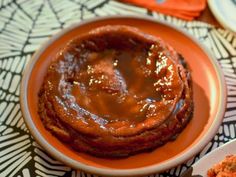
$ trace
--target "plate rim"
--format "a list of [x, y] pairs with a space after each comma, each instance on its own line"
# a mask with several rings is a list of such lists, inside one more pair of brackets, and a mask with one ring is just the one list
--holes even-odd
[[[223, 119], [226, 106], [227, 96], [226, 84], [223, 73], [216, 59], [210, 51], [193, 36], [189, 34], [182, 29], [176, 26], [165, 21], [148, 16], [134, 15], [114, 15], [110, 16], [92, 18], [73, 24], [66, 28], [55, 34], [44, 43], [41, 46], [33, 55], [24, 70], [20, 88], [20, 104], [23, 116], [26, 124], [31, 134], [40, 145], [55, 158], [69, 166], [78, 169], [95, 174], [110, 176], [124, 176], [145, 175], [158, 172], [161, 172], [174, 167], [180, 164], [189, 159], [200, 151], [211, 139], [217, 131]], [[201, 139], [192, 148], [188, 150], [177, 159], [172, 159], [166, 162], [160, 164], [143, 167], [128, 169], [121, 169], [103, 168], [91, 166], [72, 159], [62, 153], [55, 148], [43, 138], [40, 133], [37, 129], [32, 120], [28, 108], [27, 94], [28, 82], [32, 71], [39, 57], [46, 49], [49, 46], [62, 35], [82, 25], [96, 21], [116, 18], [131, 18], [144, 20], [149, 21], [163, 25], [171, 28], [179, 32], [187, 37], [199, 46], [202, 51], [206, 54], [215, 70], [220, 86], [219, 90], [220, 92], [220, 101], [219, 106], [221, 109], [217, 111], [216, 115], [217, 121], [214, 120], [211, 127], [208, 129], [207, 133], [203, 135]]]
[[217, 20], [221, 25], [235, 34], [236, 32], [236, 25], [235, 28], [232, 28], [226, 21], [228, 20], [225, 20], [224, 16], [220, 15], [219, 11], [218, 11], [216, 6], [214, 2], [216, 1], [214, 0], [207, 0], [207, 2], [212, 13]]

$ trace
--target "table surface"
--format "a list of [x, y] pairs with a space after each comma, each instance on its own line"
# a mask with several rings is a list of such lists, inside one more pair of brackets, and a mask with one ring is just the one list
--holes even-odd
[[205, 9], [201, 12], [201, 15], [197, 18], [195, 19], [197, 20], [211, 24], [215, 26], [216, 27], [218, 27], [223, 28], [221, 24], [220, 26], [220, 24], [216, 19], [212, 13], [208, 5], [207, 5]]

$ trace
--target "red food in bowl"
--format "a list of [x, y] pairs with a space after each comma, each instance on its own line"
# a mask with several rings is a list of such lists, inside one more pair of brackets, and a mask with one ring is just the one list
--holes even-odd
[[227, 155], [225, 159], [220, 162], [212, 167], [213, 168], [209, 169], [207, 173], [208, 177], [236, 177], [236, 156], [234, 155]]

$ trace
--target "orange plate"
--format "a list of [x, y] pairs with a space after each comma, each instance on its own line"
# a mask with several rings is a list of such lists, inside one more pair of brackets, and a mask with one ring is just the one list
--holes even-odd
[[[185, 161], [201, 150], [215, 134], [223, 118], [226, 102], [226, 92], [224, 80], [222, 73], [216, 61], [198, 42], [188, 35], [175, 27], [148, 17], [126, 16], [116, 16], [112, 17], [98, 18], [74, 25], [56, 35], [44, 45], [33, 57], [26, 70], [22, 81], [21, 90], [21, 106], [25, 120], [32, 134], [39, 143], [51, 154], [58, 159], [75, 168], [80, 169], [94, 173], [100, 174], [120, 176], [125, 175], [142, 175], [150, 173], [159, 172], [177, 165]], [[178, 52], [182, 54], [186, 60], [192, 72], [194, 99], [194, 115], [191, 121], [175, 141], [170, 142], [163, 146], [151, 152], [143, 153], [122, 159], [108, 159], [98, 158], [82, 153], [76, 152], [62, 143], [48, 132], [44, 127], [37, 113], [37, 109], [38, 93], [48, 66], [58, 51], [65, 46], [68, 41], [90, 30], [100, 26], [109, 25], [127, 25], [135, 27], [146, 33], [160, 37], [175, 48]]]

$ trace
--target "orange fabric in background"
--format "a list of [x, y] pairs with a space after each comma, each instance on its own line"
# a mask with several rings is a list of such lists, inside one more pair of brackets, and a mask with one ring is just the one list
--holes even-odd
[[120, 1], [125, 2], [139, 6], [147, 8], [147, 9], [155, 11], [180, 18], [187, 20], [193, 20], [194, 18], [199, 16], [202, 10], [204, 10], [206, 6], [206, 0], [122, 0]]

